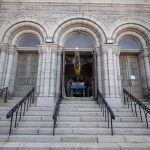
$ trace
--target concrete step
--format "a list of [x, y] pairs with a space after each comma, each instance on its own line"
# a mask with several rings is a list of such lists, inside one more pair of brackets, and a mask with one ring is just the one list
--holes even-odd
[[[58, 121], [68, 121], [66, 122], [70, 121], [75, 122], [81, 122], [79, 121], [84, 122], [94, 122], [105, 121], [105, 118], [101, 116], [93, 116], [95, 117], [89, 116], [73, 116], [75, 117], [69, 116], [59, 116], [58, 119]], [[140, 117], [115, 117], [117, 118], [113, 121], [116, 122], [120, 121], [123, 122], [140, 122]]]
[[82, 108], [99, 108], [99, 105], [95, 104], [82, 104], [78, 103], [80, 104], [77, 103], [75, 104], [61, 104], [60, 107], [66, 107], [69, 108], [67, 107], [71, 108], [69, 107], [73, 108], [71, 107]]
[[94, 142], [94, 146], [91, 142], [91, 144], [86, 143], [88, 144], [72, 143], [56, 143], [58, 142], [54, 143], [26, 143], [26, 144], [22, 142], [23, 143], [19, 142], [10, 142], [8, 143], [0, 143], [0, 149], [4, 149], [11, 150], [9, 149], [18, 150], [35, 150], [33, 149], [40, 150], [50, 150], [48, 149], [55, 150], [69, 150], [73, 149], [77, 150], [81, 150], [81, 149], [85, 150], [89, 147], [91, 150], [94, 149], [104, 150], [104, 149], [106, 150], [111, 148], [111, 150], [118, 150], [120, 149], [118, 145], [116, 144], [96, 144], [96, 146]]
[[[58, 124], [60, 122], [70, 122], [74, 123], [79, 122], [85, 123], [83, 122], [105, 122], [105, 118], [103, 117], [88, 117], [90, 116], [82, 117], [73, 117], [59, 116], [58, 118], [58, 122], [57, 120]], [[44, 122], [53, 122], [52, 116], [23, 116], [21, 119], [21, 123], [22, 121], [33, 122], [41, 122], [39, 121]], [[116, 122], [127, 123], [131, 122], [131, 124], [135, 122], [136, 123], [142, 124], [140, 120], [140, 118], [132, 117], [124, 117], [120, 118], [116, 118], [113, 122], [115, 123]], [[5, 116], [1, 116], [0, 119], [0, 121], [5, 121], [9, 123], [10, 121], [10, 119], [6, 119], [6, 117]], [[143, 121], [143, 125], [145, 122], [146, 121]], [[150, 125], [150, 121], [149, 119], [149, 123]]]
[[[111, 135], [111, 133], [110, 129], [104, 128], [56, 128], [55, 133], [57, 135]], [[26, 128], [24, 127], [21, 127], [17, 128], [13, 128], [12, 130], [12, 134], [19, 135], [52, 135], [53, 131], [53, 129], [48, 127], [47, 128], [45, 127], [46, 128], [38, 127], [30, 127]], [[0, 134], [4, 135], [9, 133], [8, 127], [2, 127], [4, 128], [0, 128]]]
[[144, 129], [136, 128], [114, 128], [114, 134], [117, 135], [150, 135], [150, 129], [142, 128]]
[[[111, 129], [109, 128], [56, 128], [55, 133], [57, 135], [111, 135]], [[24, 127], [20, 127], [18, 128], [13, 128], [12, 130], [12, 134], [21, 135], [52, 135], [52, 128], [46, 127], [48, 128], [38, 127], [30, 127], [26, 128]], [[114, 128], [114, 135], [150, 135], [150, 131], [149, 129], [141, 128]], [[0, 134], [8, 134], [8, 128], [5, 127], [0, 129]]]
[[65, 99], [64, 97], [62, 101], [96, 101], [92, 98], [94, 97], [65, 97]]
[[60, 104], [86, 104], [84, 105], [89, 104], [96, 104], [98, 103], [94, 100], [89, 101], [85, 100], [87, 101], [83, 100], [84, 101], [80, 100], [64, 100], [60, 102], [62, 103]]
[[66, 107], [62, 107], [61, 105], [60, 110], [61, 111], [76, 111], [80, 112], [78, 111], [91, 112], [100, 112], [101, 109], [99, 107], [93, 108], [88, 107], [90, 108], [88, 108], [84, 107], [86, 108], [81, 107], [83, 108], [77, 107], [68, 107], [70, 106]]
[[[58, 121], [57, 123], [57, 127], [60, 128], [72, 128], [70, 127], [75, 128], [107, 128], [108, 124], [108, 123], [104, 121], [98, 122], [66, 122]], [[18, 127], [53, 127], [53, 121], [42, 121], [44, 122], [40, 121], [34, 121], [30, 120], [32, 121], [22, 121], [18, 123]], [[146, 123], [144, 122], [140, 123], [142, 122], [113, 122], [113, 126], [117, 128], [146, 128]], [[8, 120], [6, 121], [2, 121], [1, 120], [0, 125], [1, 129], [3, 127], [9, 127], [10, 125], [10, 121]]]
[[10, 135], [12, 136], [6, 135], [1, 135], [0, 138], [0, 142], [32, 142], [30, 143], [37, 142], [45, 142], [43, 143], [50, 142], [65, 142], [69, 143], [71, 142], [88, 143], [135, 143], [150, 143], [150, 139], [149, 136], [145, 136], [137, 135], [139, 136], [131, 135], [114, 135], [113, 137], [110, 135], [85, 135], [87, 136], [81, 135], [54, 135], [56, 136], [48, 135]]
[[4, 150], [5, 149], [10, 150], [14, 149], [12, 150], [42, 150], [62, 150], [149, 150], [150, 146], [150, 144], [148, 143], [114, 143], [81, 143], [75, 142], [73, 143], [69, 142], [71, 143], [61, 142], [63, 143], [56, 142], [40, 143], [36, 142], [32, 143], [28, 142], [24, 143], [25, 142], [10, 142], [4, 143], [6, 142], [1, 142], [0, 145], [0, 149]]

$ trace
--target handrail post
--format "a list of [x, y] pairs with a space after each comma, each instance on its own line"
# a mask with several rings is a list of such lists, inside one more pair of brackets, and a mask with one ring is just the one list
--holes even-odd
[[13, 115], [12, 113], [11, 120], [9, 132], [9, 135], [11, 135], [12, 124], [13, 120]]
[[111, 117], [111, 133], [113, 136], [113, 126], [112, 119], [112, 115]]

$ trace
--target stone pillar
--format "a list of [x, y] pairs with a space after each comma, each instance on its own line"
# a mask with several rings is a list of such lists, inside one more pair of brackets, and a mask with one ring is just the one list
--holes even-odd
[[146, 74], [147, 84], [148, 88], [150, 88], [150, 68], [149, 55], [148, 48], [144, 48], [143, 53], [143, 57], [145, 66], [145, 70]]
[[102, 75], [101, 70], [102, 72], [101, 63], [101, 50], [100, 52], [101, 48], [99, 47], [94, 48], [96, 49], [97, 59], [97, 66], [96, 64], [97, 68], [98, 82], [97, 80], [98, 84], [98, 88], [101, 93], [103, 93], [102, 88]]
[[104, 83], [104, 94], [106, 99], [110, 105], [116, 107], [120, 107], [121, 105], [121, 100], [120, 89], [120, 85], [121, 85], [119, 77], [120, 77], [120, 70], [119, 63], [118, 46], [114, 44], [106, 44], [102, 46], [103, 65], [103, 69], [104, 77], [103, 76]]
[[38, 67], [37, 80], [36, 93], [36, 94], [38, 97], [40, 93], [40, 89], [41, 77], [42, 63], [42, 46], [39, 46], [38, 49], [39, 56]]
[[5, 86], [4, 83], [5, 77], [4, 79], [6, 70], [7, 59], [7, 56], [9, 47], [8, 44], [3, 44], [3, 42], [0, 46], [0, 53], [1, 51], [0, 56], [0, 88], [3, 88]]
[[43, 44], [38, 48], [39, 54], [39, 61], [38, 68], [37, 85], [37, 93], [38, 91], [37, 104], [39, 106], [50, 106], [49, 92], [50, 86], [50, 72], [51, 62], [50, 64], [51, 58], [51, 52], [50, 45], [48, 44]]
[[38, 86], [37, 90], [38, 94], [37, 101], [37, 106], [53, 106], [54, 104], [55, 93], [56, 83], [56, 59], [57, 45], [52, 43], [47, 43], [49, 44], [44, 44], [39, 47], [39, 60], [38, 73], [38, 77], [37, 86]]
[[121, 96], [122, 92], [121, 79], [120, 66], [119, 55], [120, 57], [120, 52], [119, 48], [117, 48], [116, 55], [116, 61], [117, 69], [116, 67], [117, 71], [117, 77], [118, 89], [118, 93], [116, 94], [119, 98]]
[[5, 87], [9, 87], [9, 93], [12, 94], [13, 90], [11, 86], [10, 82], [12, 78], [13, 65], [17, 65], [15, 64], [13, 64], [14, 58], [14, 56], [16, 52], [16, 47], [15, 46], [11, 46], [9, 47], [8, 56], [8, 61], [6, 69], [7, 67], [6, 71], [5, 78], [5, 85], [4, 83]]
[[10, 92], [13, 93], [14, 91], [15, 86], [16, 82], [17, 73], [18, 63], [18, 50], [17, 52], [15, 48], [13, 58], [13, 64], [11, 73], [10, 86]]
[[60, 93], [61, 88], [60, 90], [60, 88], [62, 83], [61, 81], [62, 71], [62, 51], [63, 47], [59, 47], [57, 53], [57, 73], [56, 78], [57, 76], [56, 85], [56, 90], [55, 94], [56, 92], [56, 97], [58, 97]]
[[54, 101], [55, 96], [56, 84], [56, 71], [58, 66], [56, 66], [56, 60], [57, 48], [57, 44], [51, 44], [51, 67], [50, 74], [51, 72], [50, 79], [50, 93], [51, 101]]
[[114, 48], [113, 51], [113, 58], [114, 64], [113, 62], [114, 69], [114, 73], [115, 87], [116, 87], [115, 90], [115, 97], [120, 97], [121, 95], [121, 81], [120, 66], [119, 59], [120, 51], [118, 47], [118, 45], [114, 45], [113, 48]]
[[109, 76], [108, 71], [108, 66], [107, 59], [108, 61], [107, 57], [108, 57], [107, 53], [107, 49], [103, 48], [105, 47], [103, 45], [102, 51], [103, 65], [103, 72], [102, 70], [103, 76], [104, 90], [103, 95], [104, 93], [105, 97], [109, 97], [109, 81], [108, 74]]

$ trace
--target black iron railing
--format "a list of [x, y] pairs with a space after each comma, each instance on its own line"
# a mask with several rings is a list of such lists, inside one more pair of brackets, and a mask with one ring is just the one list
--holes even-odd
[[[14, 127], [16, 128], [18, 125], [18, 121], [21, 121], [21, 117], [25, 115], [26, 110], [28, 110], [29, 106], [31, 106], [32, 103], [34, 103], [34, 98], [35, 86], [31, 91], [26, 94], [26, 96], [19, 101], [7, 114], [6, 116], [8, 120], [9, 119], [11, 118], [10, 126], [9, 135], [10, 135], [12, 130], [13, 122], [14, 120]], [[15, 118], [13, 121], [14, 116]]]
[[55, 135], [55, 131], [57, 120], [58, 114], [59, 116], [59, 111], [62, 98], [62, 94], [60, 94], [58, 98], [54, 109], [53, 116], [53, 135]]
[[0, 91], [0, 96], [2, 97], [4, 94], [4, 103], [8, 102], [7, 101], [8, 89], [8, 87], [3, 87], [5, 88], [1, 88]]
[[96, 97], [98, 103], [101, 108], [102, 113], [103, 111], [103, 115], [105, 118], [105, 123], [107, 120], [108, 124], [108, 128], [109, 128], [111, 124], [111, 134], [113, 135], [114, 134], [113, 131], [113, 120], [115, 120], [115, 115], [111, 108], [108, 104], [107, 102], [100, 92], [98, 90], [97, 95], [98, 95], [97, 98]]
[[124, 104], [126, 105], [127, 104], [129, 109], [130, 106], [131, 108], [131, 110], [133, 113], [134, 116], [134, 112], [136, 117], [138, 116], [137, 109], [138, 106], [140, 113], [141, 123], [143, 121], [142, 116], [142, 111], [140, 110], [143, 110], [146, 122], [147, 129], [148, 127], [149, 129], [148, 123], [147, 114], [150, 114], [150, 108], [149, 108], [143, 103], [136, 98], [130, 93], [126, 90], [124, 89], [123, 88], [124, 100]]

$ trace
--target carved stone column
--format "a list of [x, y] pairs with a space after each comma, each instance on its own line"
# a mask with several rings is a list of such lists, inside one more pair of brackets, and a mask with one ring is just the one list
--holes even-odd
[[18, 62], [14, 63], [15, 61], [14, 57], [16, 56], [18, 59], [18, 53], [17, 55], [16, 47], [15, 46], [11, 46], [9, 47], [8, 56], [8, 61], [6, 69], [7, 67], [6, 71], [5, 78], [5, 87], [9, 87], [9, 91], [12, 95], [14, 85], [12, 84], [14, 83], [10, 83], [13, 79], [13, 81], [16, 79], [14, 79], [16, 75], [16, 72], [14, 74], [14, 70], [15, 68], [15, 72], [17, 67], [17, 63]]
[[56, 66], [56, 60], [57, 48], [57, 44], [51, 44], [51, 66], [50, 75], [51, 73], [50, 78], [50, 96], [53, 101], [55, 96], [56, 82], [56, 71], [58, 66]]
[[57, 45], [52, 43], [44, 44], [39, 47], [39, 60], [38, 77], [37, 86], [38, 86], [37, 91], [39, 94], [38, 93], [37, 104], [39, 106], [50, 106], [54, 105], [55, 92], [56, 84], [56, 59]]
[[39, 46], [38, 49], [39, 56], [38, 67], [37, 80], [36, 93], [37, 96], [39, 96], [40, 92], [41, 78], [42, 62], [42, 46]]
[[101, 62], [101, 48], [99, 47], [94, 48], [96, 49], [97, 59], [97, 65], [96, 63], [97, 68], [98, 82], [98, 88], [101, 93], [103, 93], [102, 88], [102, 73], [101, 72], [102, 70], [101, 65], [102, 67]]
[[112, 106], [116, 106], [114, 107], [121, 106], [121, 100], [120, 89], [120, 85], [121, 85], [119, 77], [120, 77], [119, 57], [118, 52], [119, 54], [118, 46], [114, 44], [106, 44], [102, 46], [103, 65], [103, 69], [104, 77], [103, 76], [104, 83], [104, 94], [106, 99], [109, 103]]
[[150, 88], [150, 67], [149, 54], [148, 48], [144, 48], [142, 54], [143, 52], [143, 57], [145, 66], [145, 70], [146, 74], [147, 84], [148, 88]]
[[114, 65], [113, 63], [114, 69], [114, 73], [115, 87], [116, 87], [115, 90], [115, 95], [116, 97], [120, 97], [121, 95], [121, 83], [120, 68], [119, 59], [120, 51], [118, 47], [118, 45], [114, 45], [113, 48], [114, 48], [113, 51], [113, 57]]
[[9, 47], [8, 44], [2, 44], [4, 43], [0, 44], [0, 85], [1, 87], [0, 88], [3, 88], [5, 85], [4, 86], [5, 76], [6, 71], [7, 57]]
[[102, 49], [102, 53], [103, 65], [103, 72], [102, 70], [103, 76], [104, 90], [104, 92], [103, 92], [105, 96], [105, 97], [109, 97], [109, 79], [108, 74], [109, 76], [108, 69], [108, 62], [107, 64], [108, 58], [108, 54], [107, 50], [103, 45]]
[[55, 94], [56, 92], [56, 97], [59, 96], [60, 92], [61, 89], [60, 89], [62, 82], [61, 83], [62, 69], [62, 51], [63, 47], [59, 47], [57, 53], [57, 73], [56, 78], [57, 76], [56, 83], [56, 90]]

